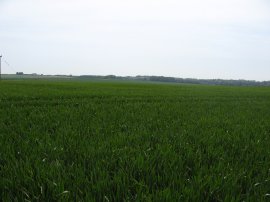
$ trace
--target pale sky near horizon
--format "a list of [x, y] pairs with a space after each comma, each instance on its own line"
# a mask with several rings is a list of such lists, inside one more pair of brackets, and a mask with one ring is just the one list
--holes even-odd
[[270, 80], [270, 1], [264, 0], [128, 0], [0, 0], [0, 55], [13, 67], [11, 68], [2, 62], [2, 73], [14, 73], [14, 70], [27, 73], [88, 75], [106, 75], [110, 74], [121, 75], [158, 75], [189, 78]]

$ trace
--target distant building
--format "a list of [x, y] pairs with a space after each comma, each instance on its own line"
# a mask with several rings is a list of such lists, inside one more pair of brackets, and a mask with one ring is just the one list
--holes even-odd
[[22, 72], [16, 72], [16, 75], [24, 75], [24, 73]]

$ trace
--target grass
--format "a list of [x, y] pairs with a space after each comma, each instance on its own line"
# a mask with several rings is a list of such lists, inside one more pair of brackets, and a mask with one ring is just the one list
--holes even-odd
[[5, 201], [270, 201], [270, 87], [231, 87], [217, 86], [135, 83], [61, 81], [63, 82], [30, 80], [18, 81], [0, 81], [0, 200]]

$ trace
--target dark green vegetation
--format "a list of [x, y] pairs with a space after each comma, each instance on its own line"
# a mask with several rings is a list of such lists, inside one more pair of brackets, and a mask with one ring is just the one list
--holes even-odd
[[234, 87], [187, 85], [171, 85], [127, 83], [29, 81], [0, 81], [0, 198], [4, 201], [49, 201], [66, 200], [89, 201], [243, 201], [270, 201], [270, 87]]
[[243, 80], [234, 80], [212, 79], [205, 79], [183, 78], [170, 77], [158, 76], [121, 76], [109, 75], [105, 76], [91, 75], [71, 76], [73, 75], [46, 75], [30, 74], [14, 75], [10, 74], [8, 75], [3, 75], [4, 80], [5, 79], [10, 79], [8, 80], [14, 79], [18, 80], [19, 79], [23, 80], [24, 79], [47, 79], [51, 80], [56, 79], [61, 79], [77, 81], [79, 80], [82, 81], [94, 81], [92, 80], [101, 81], [114, 81], [118, 82], [122, 81], [127, 82], [127, 81], [142, 82], [154, 82], [167, 83], [190, 84], [215, 85], [238, 86], [270, 86], [270, 81], [265, 81]]

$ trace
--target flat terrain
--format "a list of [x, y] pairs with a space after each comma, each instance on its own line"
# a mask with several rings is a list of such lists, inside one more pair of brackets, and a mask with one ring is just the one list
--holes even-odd
[[134, 83], [61, 81], [29, 80], [17, 81], [0, 81], [0, 201], [146, 201], [270, 201], [270, 87], [236, 87]]

